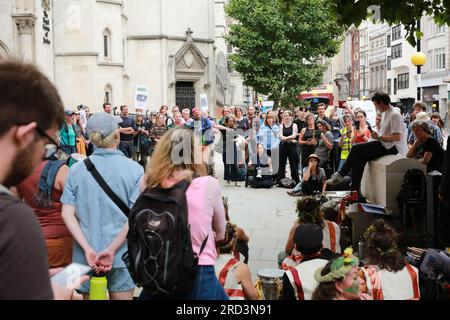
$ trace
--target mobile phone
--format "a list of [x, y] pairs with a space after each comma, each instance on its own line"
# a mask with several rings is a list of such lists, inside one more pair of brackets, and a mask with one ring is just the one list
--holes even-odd
[[321, 135], [322, 131], [320, 130], [314, 130], [314, 138], [316, 139], [320, 139], [321, 137]]
[[81, 277], [89, 273], [92, 269], [91, 267], [84, 265], [76, 263], [72, 263], [61, 271], [51, 277], [51, 281], [58, 284], [63, 287], [72, 288], [76, 286], [74, 284], [78, 282]]

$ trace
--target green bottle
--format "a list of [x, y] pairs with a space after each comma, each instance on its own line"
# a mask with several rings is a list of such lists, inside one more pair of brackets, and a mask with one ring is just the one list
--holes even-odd
[[93, 273], [93, 274], [90, 280], [90, 286], [89, 299], [92, 300], [107, 300], [107, 283], [106, 274], [104, 273]]

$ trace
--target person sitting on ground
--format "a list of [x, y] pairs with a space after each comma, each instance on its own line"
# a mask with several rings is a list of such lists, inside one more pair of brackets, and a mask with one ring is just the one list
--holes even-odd
[[256, 300], [258, 295], [255, 287], [252, 282], [250, 269], [241, 259], [237, 259], [234, 254], [237, 244], [238, 230], [237, 226], [229, 222], [226, 224], [225, 238], [222, 240], [217, 242], [218, 254], [214, 267], [216, 276], [223, 287], [230, 300]]
[[[237, 228], [237, 238], [236, 249], [238, 254], [236, 255], [238, 258], [240, 253], [244, 258], [244, 263], [248, 265], [249, 255], [249, 250], [248, 243], [250, 240], [249, 236], [248, 236], [242, 228], [238, 227]], [[225, 217], [227, 222], [230, 222], [229, 211], [229, 207], [228, 198], [224, 197], [222, 197], [223, 202], [225, 210]]]
[[358, 258], [354, 256], [351, 248], [347, 248], [344, 252], [344, 256], [335, 259], [328, 262], [323, 268], [319, 268], [315, 273], [315, 280], [319, 283], [312, 295], [312, 300], [372, 300], [370, 296], [361, 292], [362, 281], [358, 274], [358, 266], [359, 262]]
[[273, 186], [272, 171], [272, 162], [270, 157], [269, 157], [264, 149], [264, 147], [261, 143], [257, 143], [257, 152], [256, 163], [254, 163], [250, 159], [248, 164], [250, 168], [250, 166], [254, 166], [254, 175], [249, 177], [249, 185], [253, 188], [269, 188]]
[[341, 170], [333, 174], [331, 178], [327, 181], [327, 184], [333, 186], [337, 185], [344, 181], [344, 177], [351, 171], [351, 191], [358, 191], [358, 202], [366, 202], [366, 200], [362, 195], [360, 189], [362, 177], [366, 163], [382, 156], [400, 154], [405, 156], [407, 152], [406, 139], [406, 130], [401, 115], [393, 109], [389, 95], [382, 92], [376, 92], [373, 97], [372, 100], [378, 111], [384, 113], [380, 133], [372, 132], [373, 141], [353, 145], [351, 150]]
[[340, 228], [335, 222], [329, 221], [324, 219], [324, 214], [320, 207], [319, 201], [313, 197], [305, 197], [297, 200], [297, 212], [298, 218], [295, 222], [290, 231], [286, 243], [284, 252], [280, 252], [278, 259], [279, 266], [285, 268], [291, 266], [295, 266], [302, 257], [294, 248], [294, 236], [296, 228], [301, 224], [310, 223], [319, 226], [323, 233], [322, 247], [328, 251], [328, 254], [339, 253], [341, 252], [340, 241]]
[[301, 252], [302, 258], [297, 266], [288, 268], [283, 276], [283, 293], [282, 300], [311, 300], [311, 296], [317, 285], [314, 275], [317, 269], [325, 266], [331, 258], [321, 254], [323, 236], [322, 229], [316, 225], [307, 223], [297, 226], [293, 237], [296, 251]]
[[385, 223], [383, 219], [377, 219], [374, 224], [367, 229], [364, 235], [366, 248], [366, 254], [365, 258], [368, 264], [361, 269], [366, 282], [368, 294], [372, 296], [374, 300], [407, 300], [412, 299], [416, 300], [420, 299], [418, 269], [406, 262], [398, 247], [398, 235], [394, 229]]
[[411, 125], [413, 131], [416, 139], [413, 145], [408, 152], [407, 157], [412, 158], [418, 159], [419, 162], [427, 166], [427, 173], [435, 170], [442, 172], [442, 163], [443, 159], [444, 151], [435, 139], [430, 135], [431, 131], [429, 126], [427, 122], [420, 121], [416, 120]]
[[292, 196], [311, 195], [318, 193], [325, 193], [327, 186], [325, 182], [326, 180], [326, 175], [324, 169], [319, 166], [321, 160], [319, 158], [316, 154], [311, 154], [308, 158], [308, 166], [303, 168], [303, 174], [301, 182], [296, 185], [292, 190], [287, 191], [288, 194]]

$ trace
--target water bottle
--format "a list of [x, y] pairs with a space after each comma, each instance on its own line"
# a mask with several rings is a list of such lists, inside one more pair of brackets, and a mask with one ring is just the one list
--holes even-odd
[[360, 261], [362, 261], [364, 258], [364, 242], [362, 238], [361, 238], [358, 243], [358, 256]]
[[104, 273], [93, 273], [93, 274], [90, 280], [90, 284], [89, 299], [92, 300], [107, 300], [107, 283], [106, 274]]

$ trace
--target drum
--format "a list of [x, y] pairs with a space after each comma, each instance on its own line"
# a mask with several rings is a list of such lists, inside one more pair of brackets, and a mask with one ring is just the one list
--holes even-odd
[[283, 286], [282, 278], [284, 274], [284, 271], [279, 269], [264, 269], [257, 272], [258, 279], [261, 285], [262, 293], [262, 300], [279, 300], [282, 294], [282, 290]]

